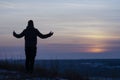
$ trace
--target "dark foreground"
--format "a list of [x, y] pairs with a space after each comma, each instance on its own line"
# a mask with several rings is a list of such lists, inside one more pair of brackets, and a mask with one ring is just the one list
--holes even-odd
[[0, 63], [0, 80], [120, 80], [120, 59], [93, 59], [95, 60], [90, 59], [92, 60], [36, 60], [34, 73], [31, 74], [25, 73], [24, 66], [24, 60], [1, 60]]

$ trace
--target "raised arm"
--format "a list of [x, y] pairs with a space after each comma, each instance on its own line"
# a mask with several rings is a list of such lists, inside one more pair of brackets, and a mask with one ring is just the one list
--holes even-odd
[[23, 33], [17, 34], [14, 30], [13, 32], [13, 36], [17, 38], [21, 38], [25, 35], [25, 31], [21, 32]]
[[53, 32], [49, 32], [48, 34], [44, 34], [40, 33], [37, 29], [37, 34], [40, 38], [44, 39], [52, 36], [53, 34]]

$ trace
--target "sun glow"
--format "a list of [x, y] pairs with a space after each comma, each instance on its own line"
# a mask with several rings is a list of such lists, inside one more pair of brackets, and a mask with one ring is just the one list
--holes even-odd
[[106, 36], [100, 35], [86, 35], [85, 37], [91, 38], [94, 39], [102, 39], [106, 38]]
[[89, 52], [96, 53], [100, 53], [105, 51], [105, 49], [99, 48], [93, 48], [89, 49]]

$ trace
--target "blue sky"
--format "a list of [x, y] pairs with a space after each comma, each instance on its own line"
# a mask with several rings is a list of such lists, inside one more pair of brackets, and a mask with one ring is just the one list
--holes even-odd
[[[20, 39], [20, 40], [14, 38], [12, 35], [13, 30], [14, 30], [18, 33], [19, 33], [24, 29], [26, 28], [27, 22], [30, 18], [34, 21], [35, 27], [39, 29], [41, 33], [48, 33], [49, 31], [53, 31], [55, 35], [48, 39], [44, 40], [38, 39], [38, 58], [49, 58], [53, 57], [62, 58], [71, 58], [75, 59], [82, 58], [120, 58], [120, 29], [119, 30], [120, 24], [120, 4], [119, 6], [120, 1], [118, 0], [0, 0], [0, 19], [1, 17], [0, 24], [0, 47], [4, 47], [7, 51], [7, 47], [20, 46], [24, 46], [24, 39]], [[11, 50], [14, 51], [14, 49]], [[12, 51], [11, 54], [12, 56]]]

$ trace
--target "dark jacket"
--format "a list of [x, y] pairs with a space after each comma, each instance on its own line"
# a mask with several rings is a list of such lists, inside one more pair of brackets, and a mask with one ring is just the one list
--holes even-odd
[[46, 38], [47, 38], [53, 35], [53, 33], [51, 32], [47, 34], [44, 35], [38, 31], [39, 30], [33, 27], [27, 27], [27, 28], [23, 30], [24, 31], [19, 34], [16, 34], [14, 31], [13, 34], [16, 38], [20, 38], [24, 37], [25, 41], [25, 47], [36, 47], [37, 43], [37, 36], [43, 39]]

